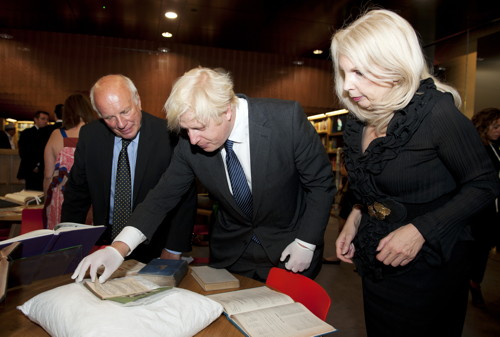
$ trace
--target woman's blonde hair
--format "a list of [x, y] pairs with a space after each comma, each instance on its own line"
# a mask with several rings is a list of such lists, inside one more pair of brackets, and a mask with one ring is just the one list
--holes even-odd
[[182, 115], [187, 112], [192, 112], [195, 119], [204, 125], [208, 125], [210, 120], [220, 124], [222, 114], [227, 111], [229, 107], [235, 108], [238, 103], [238, 99], [233, 90], [233, 82], [230, 75], [222, 69], [213, 69], [198, 67], [187, 72], [175, 82], [170, 95], [164, 106], [169, 127], [173, 131], [180, 132], [180, 127], [179, 120]]
[[[460, 96], [455, 89], [441, 82], [431, 75], [425, 60], [416, 32], [406, 20], [392, 11], [377, 9], [368, 12], [346, 27], [337, 31], [332, 37], [331, 54], [333, 62], [335, 86], [336, 93], [342, 103], [358, 118], [375, 127], [378, 132], [385, 131], [395, 111], [406, 107], [418, 89], [421, 80], [429, 78], [433, 79], [438, 90], [445, 92], [449, 92], [453, 95], [457, 108], [461, 103]], [[370, 110], [364, 109], [352, 102], [347, 92], [343, 90], [344, 84], [344, 75], [339, 65], [339, 59], [341, 55], [345, 57], [369, 80], [384, 86], [390, 85], [392, 88], [387, 95], [371, 106]]]

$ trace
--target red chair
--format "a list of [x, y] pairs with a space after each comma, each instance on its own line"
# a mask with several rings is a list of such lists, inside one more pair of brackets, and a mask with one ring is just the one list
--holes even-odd
[[331, 298], [323, 287], [313, 280], [303, 275], [294, 273], [281, 268], [273, 267], [271, 269], [266, 282], [266, 285], [288, 295], [296, 302], [302, 303], [306, 307], [313, 313], [322, 320], [326, 320], [327, 315], [331, 304]]
[[43, 229], [44, 227], [43, 216], [44, 208], [23, 208], [21, 218], [21, 223], [20, 234], [24, 234], [30, 232], [34, 230]]

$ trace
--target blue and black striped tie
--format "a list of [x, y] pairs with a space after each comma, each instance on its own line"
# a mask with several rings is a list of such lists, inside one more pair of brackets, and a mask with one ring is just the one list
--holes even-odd
[[234, 199], [243, 212], [251, 219], [253, 211], [253, 206], [252, 195], [249, 187], [242, 167], [236, 155], [233, 150], [233, 141], [228, 140], [225, 142], [226, 158], [226, 163], [229, 176]]

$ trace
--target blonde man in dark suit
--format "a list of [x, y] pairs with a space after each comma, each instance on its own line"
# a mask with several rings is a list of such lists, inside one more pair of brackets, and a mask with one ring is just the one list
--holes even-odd
[[[271, 267], [278, 266], [315, 278], [321, 268], [324, 234], [335, 189], [331, 167], [318, 135], [297, 102], [271, 99], [256, 99], [234, 94], [232, 78], [227, 73], [206, 68], [195, 68], [185, 74], [175, 84], [165, 106], [169, 127], [174, 130], [183, 132], [169, 169], [143, 203], [137, 207], [128, 224], [115, 240], [110, 249], [88, 256], [75, 271], [73, 277], [80, 281], [91, 265], [91, 277], [95, 278], [94, 267], [104, 264], [106, 271], [99, 279], [102, 283], [137, 244], [153, 237], [162, 217], [174, 207], [196, 177], [219, 204], [217, 216], [211, 233], [210, 246], [211, 266], [264, 281]], [[226, 141], [230, 141], [233, 150], [244, 171], [243, 184], [236, 185], [230, 175], [226, 156], [231, 150]], [[245, 187], [251, 191], [250, 205], [238, 203], [237, 190]]]

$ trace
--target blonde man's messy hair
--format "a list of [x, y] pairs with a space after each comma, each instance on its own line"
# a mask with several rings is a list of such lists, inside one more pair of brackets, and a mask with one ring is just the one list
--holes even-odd
[[168, 123], [170, 129], [176, 132], [180, 132], [180, 117], [187, 112], [192, 112], [196, 120], [204, 125], [208, 125], [211, 120], [218, 124], [222, 122], [221, 116], [230, 106], [234, 109], [238, 103], [238, 99], [233, 90], [233, 82], [229, 73], [221, 69], [214, 69], [199, 67], [187, 72], [175, 82], [170, 95], [164, 106]]
[[[376, 9], [368, 12], [346, 27], [337, 31], [332, 37], [331, 54], [333, 61], [335, 87], [336, 93], [340, 100], [356, 117], [370, 125], [374, 126], [378, 132], [385, 132], [394, 112], [406, 107], [418, 89], [421, 80], [429, 78], [433, 79], [438, 90], [445, 92], [450, 92], [453, 96], [457, 107], [461, 106], [461, 100], [457, 90], [441, 82], [431, 75], [427, 65], [416, 33], [410, 24], [400, 16], [389, 10]], [[371, 106], [369, 110], [361, 108], [350, 100], [348, 92], [344, 91], [344, 75], [339, 65], [339, 56], [344, 56], [369, 80], [384, 86], [392, 86], [390, 93]]]

